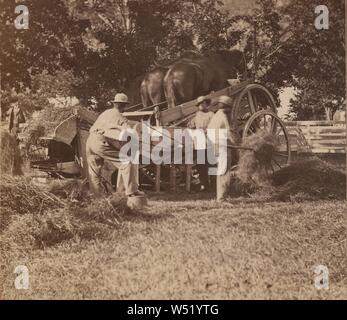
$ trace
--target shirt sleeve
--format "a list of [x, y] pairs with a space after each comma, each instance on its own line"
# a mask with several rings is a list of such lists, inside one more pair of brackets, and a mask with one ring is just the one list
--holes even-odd
[[195, 118], [196, 116], [194, 117], [189, 121], [187, 125], [189, 127], [187, 128], [194, 129], [196, 128], [196, 123]]

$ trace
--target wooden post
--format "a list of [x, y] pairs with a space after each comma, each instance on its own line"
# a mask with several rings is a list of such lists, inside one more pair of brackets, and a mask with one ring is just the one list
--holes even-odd
[[253, 18], [253, 26], [252, 45], [252, 57], [253, 63], [252, 78], [254, 83], [257, 78], [258, 64], [257, 57], [258, 53], [257, 40], [257, 34], [258, 30], [257, 29], [257, 25], [258, 21], [256, 20], [259, 16], [259, 15]]
[[156, 122], [156, 126], [161, 126], [160, 111], [159, 105], [158, 107], [157, 105], [154, 109], [155, 118]]
[[177, 191], [176, 184], [176, 166], [174, 165], [170, 165], [170, 188], [172, 192], [176, 192]]
[[156, 165], [156, 173], [155, 184], [155, 188], [156, 192], [158, 192], [159, 193], [161, 189], [160, 183], [161, 175], [161, 165]]
[[186, 190], [187, 192], [191, 192], [191, 188], [192, 172], [192, 165], [188, 165], [184, 166], [186, 167]]

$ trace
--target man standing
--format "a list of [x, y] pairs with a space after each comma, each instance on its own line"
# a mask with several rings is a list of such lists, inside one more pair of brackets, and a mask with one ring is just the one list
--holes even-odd
[[[214, 115], [213, 111], [209, 111], [211, 100], [204, 96], [200, 96], [197, 100], [197, 105], [198, 109], [199, 109], [194, 118], [190, 121], [189, 127], [193, 129], [201, 129], [206, 133], [207, 128], [210, 121]], [[197, 164], [197, 169], [199, 176], [201, 187], [201, 191], [209, 192], [210, 188], [210, 185], [208, 173], [208, 164], [206, 163], [204, 164]], [[205, 162], [207, 158], [207, 153], [205, 149]], [[199, 152], [199, 150], [196, 151]]]
[[121, 113], [128, 104], [128, 98], [124, 93], [120, 93], [115, 96], [113, 103], [113, 108], [107, 110], [100, 115], [90, 130], [90, 134], [86, 144], [86, 151], [91, 187], [92, 191], [96, 194], [99, 195], [103, 193], [101, 171], [105, 160], [111, 161], [118, 170], [118, 176], [117, 189], [122, 183], [125, 190], [126, 196], [139, 196], [144, 194], [138, 190], [138, 165], [131, 163], [123, 163], [120, 158], [120, 151], [114, 146], [110, 145], [104, 136], [105, 130], [119, 129], [119, 130], [131, 128], [130, 123]]
[[[241, 138], [236, 127], [234, 123], [234, 119], [231, 119], [231, 113], [232, 109], [233, 101], [230, 97], [226, 96], [220, 96], [217, 102], [218, 110], [211, 120], [208, 126], [208, 129], [214, 129], [216, 133], [215, 139], [218, 139], [220, 129], [225, 129], [227, 133], [227, 144], [235, 145], [240, 143]], [[218, 153], [219, 147], [215, 148], [216, 152], [217, 160], [217, 201], [223, 201], [227, 195], [230, 184], [231, 178], [231, 173], [230, 168], [237, 163], [238, 159], [238, 152], [233, 149], [226, 148], [226, 151], [221, 154]], [[215, 146], [219, 145], [217, 141], [214, 141]]]
[[339, 126], [345, 126], [346, 124], [346, 113], [345, 106], [344, 104], [339, 107], [339, 108], [335, 113], [333, 119], [334, 125]]
[[20, 128], [20, 124], [25, 122], [25, 118], [23, 113], [19, 105], [18, 100], [19, 102], [18, 96], [14, 95], [13, 94], [10, 98], [10, 108], [8, 112], [9, 116], [9, 127], [8, 127], [10, 134], [17, 138]]

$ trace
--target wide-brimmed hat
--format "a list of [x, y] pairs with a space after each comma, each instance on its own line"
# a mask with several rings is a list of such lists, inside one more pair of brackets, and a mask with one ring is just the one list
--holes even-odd
[[198, 106], [204, 102], [204, 101], [208, 101], [209, 104], [211, 101], [212, 100], [205, 96], [201, 96], [197, 98], [197, 103], [196, 105]]
[[117, 95], [116, 93], [114, 100], [110, 101], [113, 103], [121, 103], [128, 104], [129, 102], [129, 100], [126, 94], [122, 93], [118, 93]]
[[217, 101], [217, 103], [221, 103], [226, 106], [231, 108], [233, 104], [233, 99], [227, 96], [220, 96]]

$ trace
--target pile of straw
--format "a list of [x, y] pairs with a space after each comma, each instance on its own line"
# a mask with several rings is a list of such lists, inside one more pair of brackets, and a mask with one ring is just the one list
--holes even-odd
[[290, 166], [277, 171], [273, 176], [273, 187], [276, 192], [272, 194], [272, 199], [281, 201], [294, 200], [298, 201], [309, 200], [344, 200], [346, 196], [346, 174], [342, 171], [323, 161], [316, 157], [312, 157], [312, 158], [294, 163]]
[[[71, 182], [71, 189], [76, 196], [66, 194], [60, 197], [48, 191], [39, 188], [26, 179], [4, 175], [0, 181], [1, 190], [0, 197], [1, 204], [0, 223], [0, 250], [2, 254], [8, 251], [15, 246], [18, 250], [32, 248], [42, 248], [55, 245], [71, 239], [93, 239], [107, 237], [114, 230], [120, 226], [124, 216], [128, 211], [126, 204], [126, 197], [122, 195], [113, 195], [112, 197], [96, 199], [86, 194], [84, 189], [77, 192], [78, 186], [85, 188], [80, 184]], [[55, 185], [53, 193], [60, 189]]]
[[241, 150], [240, 155], [238, 167], [236, 174], [237, 178], [244, 184], [252, 184], [255, 186], [269, 185], [267, 170], [270, 166], [274, 153], [276, 149], [276, 144], [275, 139], [272, 135], [264, 131], [260, 131], [255, 134], [244, 139], [242, 146], [244, 147], [251, 148], [255, 151], [247, 150]]

